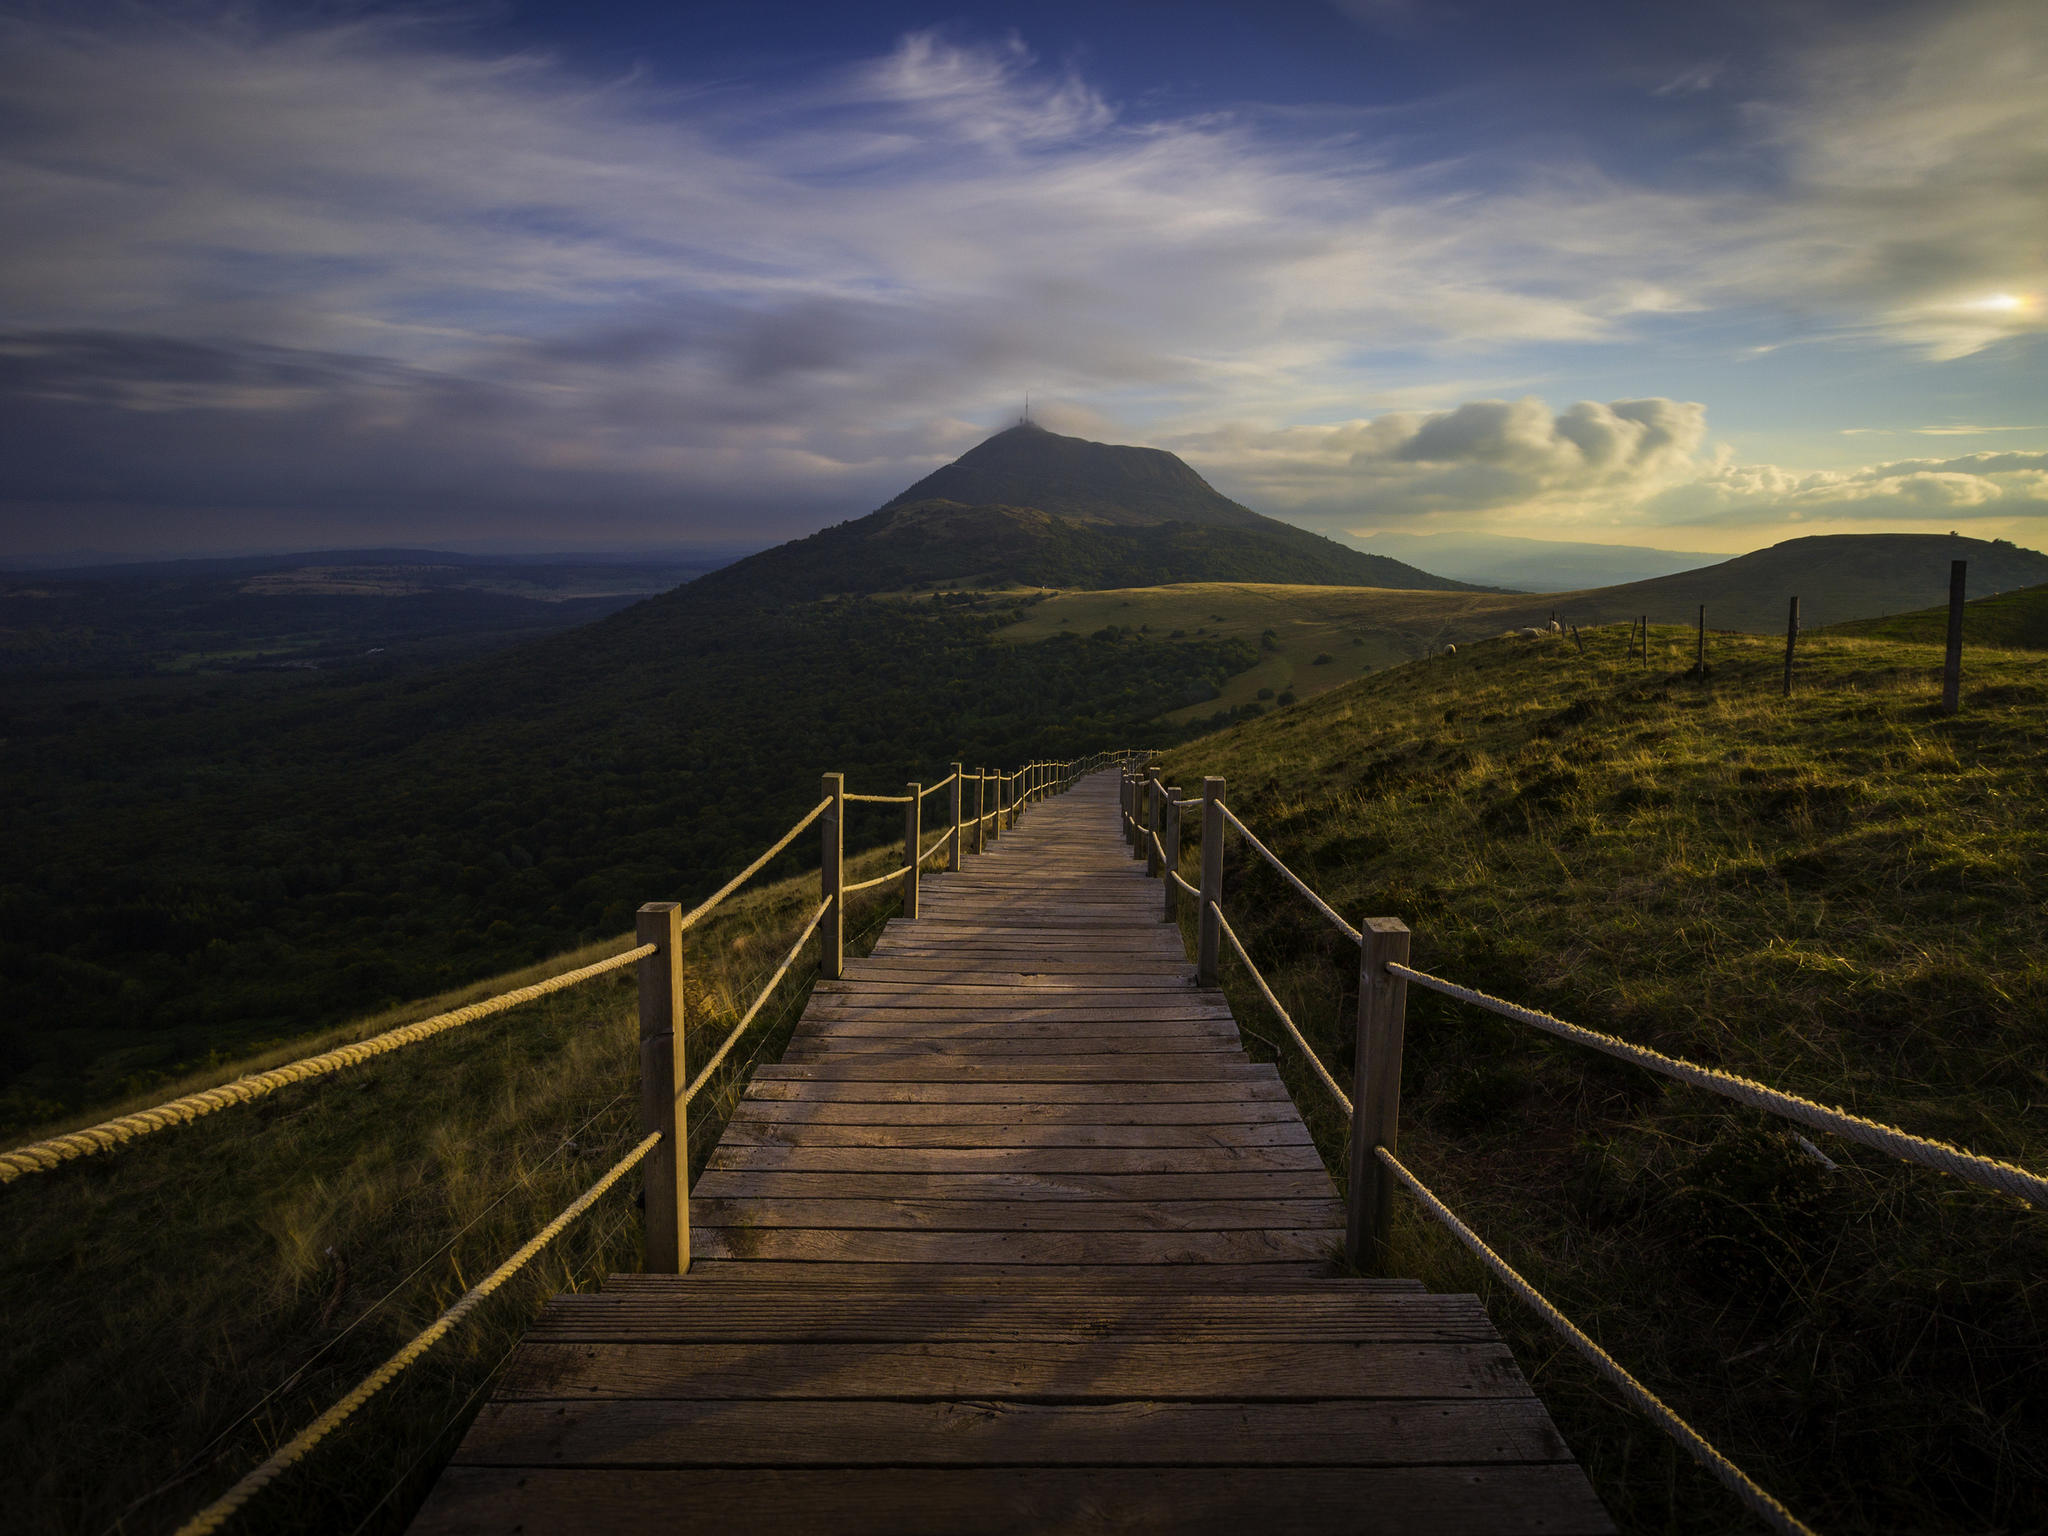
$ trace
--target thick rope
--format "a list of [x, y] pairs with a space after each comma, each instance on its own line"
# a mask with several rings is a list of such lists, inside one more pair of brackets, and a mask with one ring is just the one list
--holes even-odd
[[2040, 1207], [2048, 1207], [2048, 1179], [2010, 1163], [1989, 1158], [1780, 1091], [1739, 1076], [1678, 1059], [1439, 978], [1390, 961], [1386, 969], [1421, 986], [1745, 1104], [1851, 1140], [2013, 1196]]
[[1200, 892], [1198, 888], [1181, 877], [1177, 871], [1168, 870], [1167, 876], [1179, 892], [1191, 897], [1200, 898]]
[[880, 795], [845, 792], [842, 798], [848, 802], [897, 804], [907, 804], [911, 797], [907, 795]]
[[931, 859], [934, 853], [938, 852], [949, 842], [951, 835], [951, 828], [942, 828], [935, 836], [933, 843], [920, 854], [917, 862], [920, 866]]
[[949, 775], [938, 783], [924, 788], [921, 792], [920, 798], [925, 798], [949, 788], [960, 775], [955, 773]]
[[203, 1536], [219, 1530], [232, 1515], [303, 1456], [426, 1351], [516, 1273], [638, 1163], [662, 1140], [660, 1132], [649, 1134], [580, 1197], [483, 1280], [301, 1432], [180, 1528], [176, 1536]]
[[215, 1111], [259, 1098], [291, 1084], [322, 1076], [616, 970], [658, 951], [649, 943], [587, 966], [341, 1047], [84, 1129], [22, 1146], [0, 1155], [0, 1183], [10, 1182], [26, 1173], [50, 1170], [71, 1159], [106, 1150], [149, 1133], [191, 1121]]
[[832, 905], [831, 897], [820, 902], [812, 917], [750, 1006], [718, 1049], [699, 1072], [686, 1090], [684, 1103], [690, 1102], [737, 1042], [780, 983]]
[[1265, 1000], [1283, 1024], [1324, 1087], [1339, 1104], [1347, 1118], [1353, 1114], [1352, 1100], [1327, 1070], [1270, 988], [1228, 922], [1218, 904], [1211, 902], [1208, 908], [1215, 912], [1221, 931], [1244, 964]]
[[1373, 1148], [1376, 1156], [1415, 1197], [1528, 1306], [1560, 1333], [1596, 1370], [1738, 1498], [1760, 1520], [1786, 1536], [1817, 1536], [1814, 1532], [1689, 1425], [1575, 1325], [1468, 1227], [1392, 1153], [1382, 1146]]
[[1253, 849], [1258, 853], [1332, 924], [1354, 944], [1361, 942], [1360, 931], [1349, 924], [1259, 840], [1226, 805], [1219, 802], [1219, 808], [1226, 819]]
[[687, 930], [766, 865], [833, 804], [829, 795], [763, 854], [681, 919], [681, 928]]
[[843, 894], [853, 894], [895, 881], [899, 881], [910, 872], [910, 866], [907, 865], [871, 879], [842, 887]]

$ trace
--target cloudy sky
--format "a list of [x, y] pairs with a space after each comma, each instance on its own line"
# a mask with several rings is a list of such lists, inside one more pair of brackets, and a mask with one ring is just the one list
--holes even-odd
[[88, 549], [146, 554], [394, 542], [486, 549], [762, 544], [862, 513], [1015, 417], [1025, 390], [1048, 426], [1178, 451], [1229, 495], [1325, 533], [1477, 531], [1730, 551], [1805, 532], [1941, 529], [2048, 544], [2048, 5], [1794, 0], [1673, 6], [1436, 0], [1047, 0], [1029, 7], [510, 0], [450, 6], [0, 2], [0, 557]]

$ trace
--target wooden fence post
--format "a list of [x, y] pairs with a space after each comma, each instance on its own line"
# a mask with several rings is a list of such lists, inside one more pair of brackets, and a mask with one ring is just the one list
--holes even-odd
[[1963, 560], [1953, 560], [1951, 566], [1946, 650], [1943, 677], [1942, 712], [1951, 715], [1958, 713], [1960, 701], [1960, 678], [1967, 562]]
[[1180, 810], [1176, 802], [1182, 797], [1179, 786], [1170, 786], [1165, 791], [1166, 803], [1164, 808], [1162, 842], [1165, 854], [1162, 871], [1163, 899], [1162, 922], [1174, 922], [1178, 915], [1178, 891], [1174, 883], [1180, 860]]
[[997, 841], [1003, 829], [1003, 820], [1005, 777], [998, 769], [991, 777], [990, 810], [988, 837], [991, 843]]
[[1791, 596], [1790, 601], [1786, 640], [1783, 685], [1783, 695], [1788, 698], [1792, 696], [1796, 642], [1799, 630], [1799, 596]]
[[964, 783], [962, 765], [956, 762], [951, 765], [952, 774], [951, 791], [951, 819], [949, 868], [957, 873], [962, 868], [962, 815]]
[[831, 904], [819, 928], [821, 944], [820, 977], [835, 980], [842, 978], [844, 945], [843, 860], [844, 786], [842, 773], [822, 775], [821, 793], [832, 801], [821, 820], [821, 868], [820, 897]]
[[1210, 987], [1217, 986], [1219, 973], [1220, 917], [1224, 859], [1224, 822], [1222, 804], [1226, 781], [1220, 777], [1205, 777], [1203, 781], [1203, 823], [1201, 857], [1201, 902], [1198, 947], [1198, 986]]
[[978, 856], [985, 851], [986, 806], [987, 776], [984, 768], [978, 767], [975, 776], [976, 784], [974, 830], [974, 850]]
[[1148, 781], [1148, 800], [1147, 833], [1145, 851], [1147, 877], [1160, 879], [1164, 866], [1160, 851], [1163, 844], [1163, 808], [1164, 792], [1156, 775]]
[[902, 901], [902, 916], [913, 921], [919, 916], [919, 901], [921, 830], [921, 804], [922, 786], [916, 782], [905, 785], [908, 795], [905, 818], [906, 861], [908, 865]]
[[690, 1266], [690, 1243], [684, 1006], [681, 958], [681, 909], [678, 903], [649, 903], [640, 908], [636, 917], [636, 942], [659, 945], [657, 952], [638, 961], [641, 1126], [644, 1133], [660, 1132], [662, 1139], [643, 1164], [644, 1236], [643, 1273], [684, 1274]]
[[1410, 930], [1396, 918], [1370, 918], [1361, 923], [1361, 949], [1354, 1085], [1354, 1116], [1350, 1134], [1346, 1252], [1352, 1263], [1369, 1274], [1389, 1273], [1393, 1200], [1397, 1186], [1392, 1174], [1373, 1154], [1377, 1146], [1397, 1153], [1401, 1068], [1405, 1021], [1406, 980], [1388, 973], [1388, 962], [1407, 964], [1410, 952]]

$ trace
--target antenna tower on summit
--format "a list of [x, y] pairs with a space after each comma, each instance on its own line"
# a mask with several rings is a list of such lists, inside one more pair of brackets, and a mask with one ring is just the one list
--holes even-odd
[[1022, 419], [1022, 424], [1029, 425], [1031, 420], [1029, 406], [1029, 395], [1027, 390], [1025, 397], [1024, 407]]

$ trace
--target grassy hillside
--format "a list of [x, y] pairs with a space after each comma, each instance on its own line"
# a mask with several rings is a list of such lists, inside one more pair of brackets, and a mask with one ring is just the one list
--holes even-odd
[[1981, 594], [2048, 582], [2048, 556], [2007, 542], [1922, 534], [1822, 535], [1791, 540], [1714, 565], [1620, 586], [1557, 595], [1555, 600], [1577, 622], [1603, 622], [1645, 614], [1658, 623], [1691, 623], [1703, 603], [1710, 628], [1783, 634], [1790, 596], [1802, 597], [1801, 623], [1808, 628], [1914, 610], [1946, 600], [1951, 560], [1969, 561], [1971, 591]]
[[594, 625], [469, 666], [272, 690], [162, 690], [138, 683], [83, 697], [55, 689], [11, 691], [0, 704], [0, 1129], [50, 1118], [224, 1052], [236, 1055], [402, 998], [444, 989], [622, 929], [643, 900], [700, 896], [814, 802], [819, 773], [839, 769], [870, 788], [941, 779], [950, 760], [1010, 765], [1035, 755], [1077, 756], [1127, 735], [1165, 699], [1203, 699], [1256, 655], [1243, 641], [1071, 637], [1019, 649], [995, 638], [1016, 608], [987, 602], [835, 603], [781, 609], [704, 600], [697, 582]]
[[[1963, 641], [1967, 652], [1979, 648], [2048, 651], [2048, 585], [2041, 585], [1965, 602]], [[1829, 627], [1830, 634], [1881, 639], [1921, 645], [1946, 645], [1948, 610], [1946, 602], [1939, 606], [1875, 619], [1859, 620]]]
[[[263, 1100], [0, 1189], [0, 1283], [9, 1299], [0, 1375], [9, 1411], [0, 1424], [0, 1528], [52, 1536], [169, 1532], [318, 1414], [555, 1215], [637, 1140], [637, 1025], [630, 970]], [[548, 1294], [639, 1265], [638, 1175], [627, 1179], [459, 1329], [239, 1516], [235, 1530], [351, 1535], [401, 1531], [503, 1358]], [[815, 897], [815, 875], [744, 893], [686, 938], [687, 1058], [703, 1061], [778, 960]], [[809, 955], [692, 1110], [693, 1159], [706, 1158], [755, 1058], [775, 1059], [808, 994]], [[282, 1050], [228, 1062], [158, 1092], [191, 1091], [619, 951], [624, 937]], [[863, 954], [896, 904], [881, 891], [853, 899], [849, 949]], [[894, 863], [901, 845], [851, 861], [863, 879]]]
[[[1580, 658], [1568, 641], [1492, 641], [1388, 672], [1170, 752], [1181, 785], [1220, 773], [1245, 820], [1346, 915], [1396, 914], [1412, 926], [1417, 965], [1577, 1021], [2042, 1169], [2048, 1156], [2048, 805], [2038, 775], [2048, 751], [2048, 686], [2038, 654], [1977, 654], [1968, 663], [1963, 714], [1937, 714], [1938, 659], [1922, 645], [1812, 637], [1794, 700], [1779, 697], [1777, 643], [1721, 636], [1710, 678], [1689, 678], [1690, 633], [1656, 629], [1650, 669]], [[1411, 989], [1402, 1138], [1411, 1165], [1591, 1333], [1813, 1525], [1829, 1533], [2048, 1529], [2048, 1407], [2037, 1388], [2048, 1353], [2048, 1218], [2011, 1201], [1819, 1136], [1827, 1167], [1777, 1123], [1478, 1012]], [[1624, 1528], [1641, 1533], [1746, 1530], [1737, 1508], [1416, 1212], [1404, 1210], [1399, 1264], [1440, 1289], [1480, 1289]], [[1349, 1071], [1356, 956], [1277, 880], [1234, 844], [1225, 904], [1280, 994], [1340, 1073]], [[1288, 1052], [1276, 1055], [1335, 1167], [1344, 1133]], [[1233, 963], [1225, 972], [1246, 1030], [1282, 1038]]]

